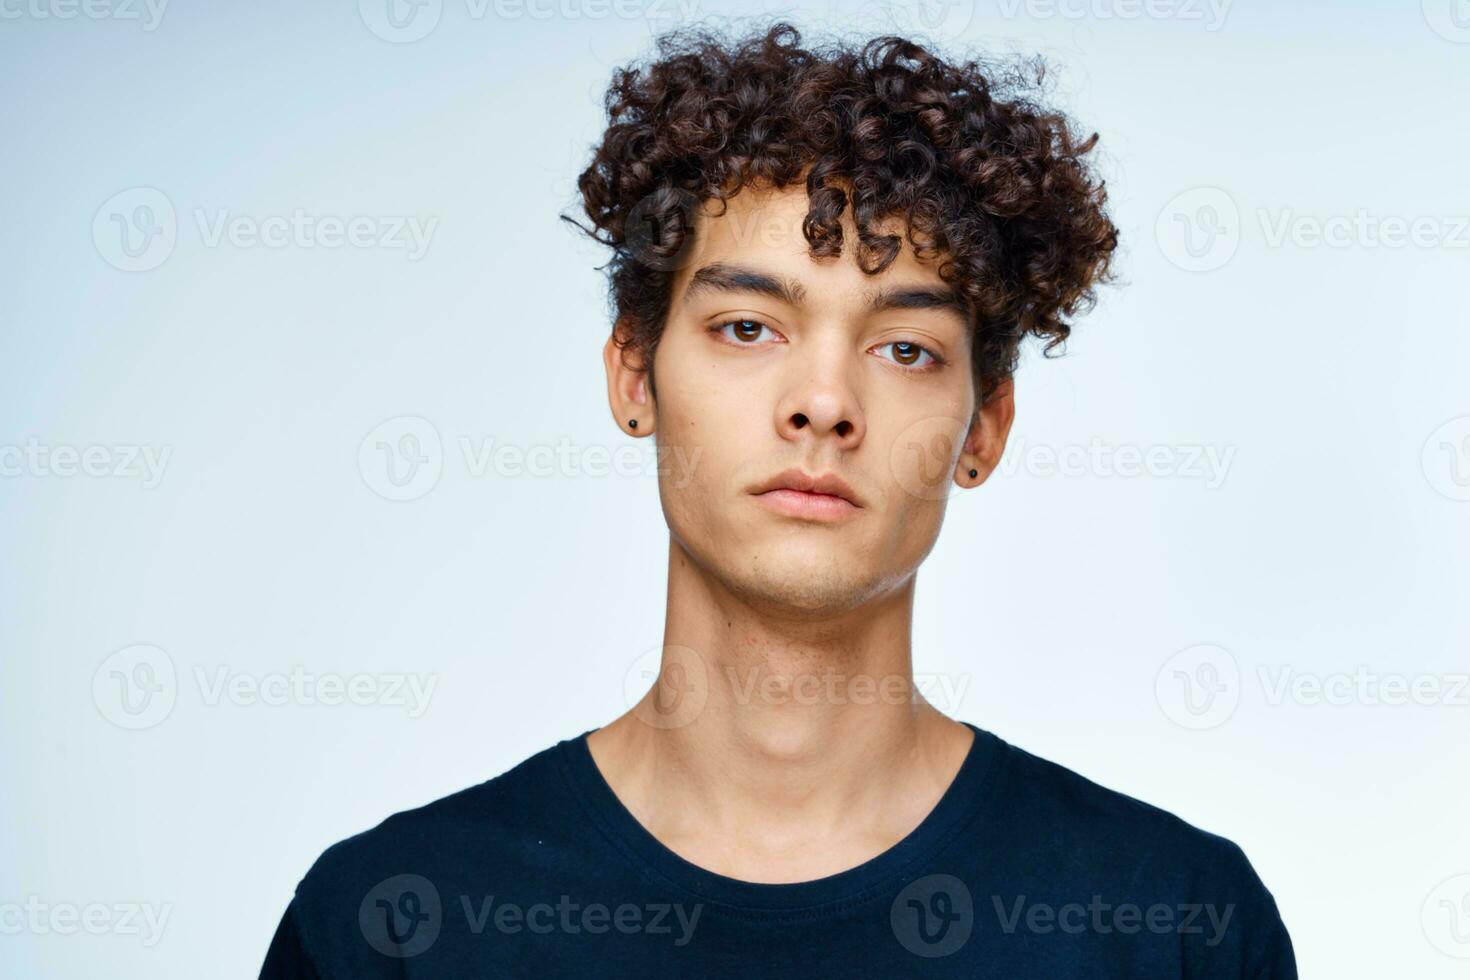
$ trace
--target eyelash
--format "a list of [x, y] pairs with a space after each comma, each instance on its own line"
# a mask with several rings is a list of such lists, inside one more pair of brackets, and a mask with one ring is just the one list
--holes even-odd
[[[943, 366], [947, 362], [941, 356], [928, 348], [913, 341], [887, 341], [878, 348], [902, 345], [916, 349], [931, 359], [929, 364], [909, 365], [895, 360], [890, 362], [907, 371], [920, 373]], [[750, 324], [775, 332], [772, 328], [760, 321], [750, 318], [741, 317], [720, 323], [709, 328], [710, 332], [725, 336], [726, 328], [739, 324]], [[726, 340], [733, 346], [756, 346], [756, 341], [745, 342], [734, 340]]]

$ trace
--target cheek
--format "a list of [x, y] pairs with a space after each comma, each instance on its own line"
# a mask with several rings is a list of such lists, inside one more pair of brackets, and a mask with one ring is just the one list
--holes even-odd
[[917, 417], [888, 433], [877, 436], [874, 441], [874, 448], [884, 469], [883, 475], [889, 491], [895, 498], [895, 505], [910, 503], [938, 503], [942, 515], [942, 503], [957, 489], [953, 481], [957, 459], [969, 427], [949, 414], [931, 414]]
[[728, 517], [739, 491], [739, 465], [750, 449], [751, 432], [748, 418], [743, 418], [736, 407], [723, 406], [719, 393], [684, 388], [660, 398], [657, 436], [659, 451], [659, 488], [665, 516], [673, 533], [684, 539], [716, 533]]
[[731, 383], [720, 377], [716, 369], [692, 351], [680, 349], [676, 355], [678, 362], [669, 373], [679, 378], [678, 384], [669, 384], [667, 392], [661, 384], [658, 408], [658, 428], [660, 437], [672, 447], [681, 447], [688, 456], [698, 458], [697, 476], [700, 482], [706, 484], [733, 469], [753, 452], [762, 437], [761, 423], [768, 420], [760, 414], [761, 396], [746, 386]]
[[897, 564], [905, 565], [917, 564], [934, 546], [941, 528], [945, 511], [946, 498], [922, 497], [894, 488], [889, 499], [888, 531], [891, 535], [889, 549]]
[[883, 492], [880, 552], [886, 556], [879, 561], [896, 567], [916, 565], [933, 547], [939, 535], [950, 495], [958, 490], [952, 479], [964, 427], [947, 413], [915, 416], [889, 431], [871, 433], [875, 472], [871, 474], [882, 483]]

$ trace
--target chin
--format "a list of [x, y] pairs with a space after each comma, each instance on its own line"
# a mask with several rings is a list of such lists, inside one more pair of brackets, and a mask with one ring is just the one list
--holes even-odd
[[769, 548], [763, 548], [751, 554], [736, 582], [731, 583], [732, 590], [751, 604], [802, 612], [838, 613], [860, 606], [873, 592], [873, 579], [856, 566], [851, 551], [809, 546], [792, 542]]

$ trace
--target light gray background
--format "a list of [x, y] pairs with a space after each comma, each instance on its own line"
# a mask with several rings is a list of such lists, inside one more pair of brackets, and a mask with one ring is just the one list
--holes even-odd
[[[7, 976], [253, 976], [295, 882], [324, 847], [397, 811], [495, 775], [535, 751], [611, 719], [646, 682], [639, 659], [660, 641], [666, 541], [648, 443], [622, 437], [608, 415], [600, 350], [607, 328], [600, 251], [558, 220], [599, 129], [606, 76], [682, 17], [678, 0], [602, 5], [431, 0], [390, 23], [385, 2], [262, 3], [0, 0], [0, 276], [0, 739], [0, 972]], [[1470, 955], [1466, 562], [1470, 533], [1470, 412], [1464, 99], [1470, 88], [1470, 11], [1464, 4], [985, 0], [976, 4], [751, 6], [810, 27], [912, 31], [1055, 60], [1054, 97], [1103, 138], [1101, 159], [1123, 239], [1120, 276], [1058, 362], [1028, 356], [1019, 378], [1016, 441], [998, 478], [953, 500], [940, 542], [919, 576], [915, 666], [948, 711], [1240, 843], [1278, 900], [1306, 977], [1461, 976]], [[299, 210], [304, 223], [360, 218], [364, 244], [329, 247], [300, 235], [269, 247], [240, 236]], [[332, 704], [275, 683], [292, 674], [358, 686], [358, 703]], [[418, 435], [419, 475], [397, 486], [378, 443], [409, 450]], [[537, 474], [481, 454], [502, 446], [555, 456]], [[422, 255], [392, 233], [399, 217], [429, 230]], [[404, 674], [434, 685], [426, 704], [404, 703]], [[684, 0], [683, 14], [721, 19], [726, 4]], [[624, 475], [587, 470], [628, 451]], [[1152, 449], [1151, 473], [1116, 473]]]

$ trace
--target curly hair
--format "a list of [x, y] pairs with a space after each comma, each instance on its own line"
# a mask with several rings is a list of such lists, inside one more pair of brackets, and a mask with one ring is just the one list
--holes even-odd
[[784, 188], [804, 179], [810, 205], [802, 229], [813, 257], [841, 256], [843, 248], [842, 214], [851, 205], [859, 266], [870, 275], [886, 268], [901, 251], [898, 235], [877, 233], [874, 225], [901, 216], [917, 257], [938, 259], [937, 273], [967, 299], [973, 313], [973, 377], [982, 402], [1016, 369], [1021, 342], [1028, 334], [1044, 339], [1048, 355], [1071, 334], [1067, 320], [1093, 306], [1096, 284], [1106, 280], [1119, 233], [1105, 212], [1106, 190], [1084, 159], [1099, 137], [1078, 138], [1064, 115], [1029, 101], [1025, 92], [1043, 82], [1046, 66], [1034, 59], [995, 71], [975, 59], [952, 64], [902, 36], [881, 36], [860, 44], [806, 49], [795, 26], [781, 22], [735, 41], [696, 27], [661, 35], [653, 62], [618, 68], [606, 93], [607, 128], [578, 185], [591, 228], [572, 222], [614, 252], [607, 267], [612, 314], [631, 329], [616, 342], [650, 369], [669, 306], [673, 281], [694, 232], [691, 204], [730, 198], [746, 185]]

